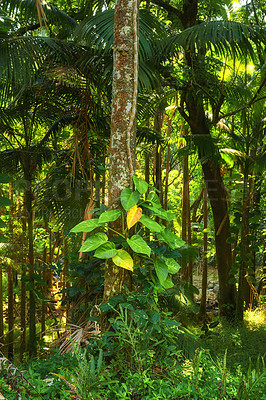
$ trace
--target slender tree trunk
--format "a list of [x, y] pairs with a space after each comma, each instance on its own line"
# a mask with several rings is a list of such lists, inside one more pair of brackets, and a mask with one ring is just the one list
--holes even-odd
[[[163, 206], [163, 192], [162, 171], [162, 151], [161, 146], [158, 142], [155, 146], [154, 163], [155, 171], [154, 176], [155, 174], [155, 188], [159, 191], [158, 195], [161, 203]], [[164, 117], [164, 113], [160, 112], [162, 111], [157, 111], [154, 120], [154, 128], [157, 132], [161, 133]]]
[[36, 343], [36, 307], [34, 291], [34, 263], [33, 240], [33, 198], [31, 182], [31, 178], [29, 175], [26, 180], [25, 199], [26, 214], [27, 218], [28, 236], [28, 252], [29, 274], [29, 280], [30, 285], [29, 296], [29, 333], [28, 350], [30, 356], [36, 356], [37, 352]]
[[[216, 254], [219, 282], [219, 294], [218, 299], [219, 303], [220, 315], [225, 316], [229, 319], [233, 319], [235, 312], [235, 285], [229, 282], [231, 276], [230, 272], [232, 265], [232, 258], [231, 245], [227, 241], [230, 236], [230, 225], [227, 198], [227, 193], [221, 175], [218, 160], [215, 160], [215, 149], [212, 143], [212, 139], [204, 111], [203, 103], [201, 99], [197, 99], [196, 94], [191, 93], [189, 97], [187, 95], [186, 104], [189, 114], [186, 114], [181, 108], [181, 113], [190, 125], [191, 131], [194, 141], [198, 148], [205, 182], [214, 220], [215, 236]], [[207, 145], [204, 149], [203, 139]]]
[[[190, 213], [189, 194], [189, 171], [188, 156], [186, 155], [183, 159], [183, 175], [182, 196], [182, 241], [183, 239], [186, 243], [187, 242], [188, 236], [188, 220], [191, 217], [187, 214]], [[182, 278], [187, 281], [189, 273], [188, 272], [188, 265], [186, 261], [184, 262], [183, 260], [182, 265]], [[187, 134], [187, 131], [184, 133]]]
[[[9, 262], [8, 267], [8, 323], [8, 333], [7, 337], [8, 349], [8, 357], [11, 361], [13, 359], [14, 351], [13, 345], [14, 341], [14, 300], [13, 295], [14, 297], [13, 284], [13, 267], [11, 262]], [[13, 219], [14, 207], [15, 206], [11, 205], [9, 211], [9, 218], [10, 218], [9, 222], [10, 240], [12, 244], [14, 244], [13, 235]], [[9, 184], [9, 198], [13, 203], [13, 190], [12, 181]]]
[[[4, 331], [3, 314], [3, 287], [2, 270], [2, 265], [0, 262], [0, 343], [2, 342], [3, 338]], [[0, 350], [1, 352], [1, 348], [0, 346]]]
[[247, 236], [248, 232], [247, 210], [248, 202], [248, 163], [246, 160], [245, 164], [244, 169], [243, 196], [243, 207], [242, 216], [241, 239], [241, 247], [240, 256], [241, 258], [240, 263], [239, 274], [238, 287], [236, 307], [236, 320], [243, 321], [244, 301], [244, 288], [247, 283], [245, 279], [247, 258], [246, 258], [248, 250]]
[[[108, 207], [112, 209], [121, 207], [119, 199], [121, 193], [123, 189], [132, 185], [132, 177], [134, 173], [135, 161], [136, 110], [137, 100], [138, 78], [138, 5], [137, 0], [130, 1], [124, 0], [117, 0], [115, 6], [114, 29], [114, 63], [112, 107], [111, 125], [110, 152], [109, 186]], [[131, 290], [132, 280], [132, 272], [116, 266], [111, 262], [106, 263], [104, 290], [104, 301], [111, 297], [122, 290], [125, 284]], [[121, 218], [114, 222], [113, 227], [118, 232], [122, 232], [122, 222]]]
[[171, 149], [169, 141], [170, 141], [171, 135], [171, 129], [172, 117], [171, 119], [168, 115], [167, 117], [167, 136], [168, 142], [167, 146], [166, 163], [165, 183], [164, 196], [164, 202], [163, 206], [165, 210], [167, 210], [168, 202], [168, 185], [169, 181], [170, 165], [170, 151]]
[[[21, 280], [21, 290], [20, 297], [21, 295], [20, 310], [21, 331], [20, 350], [20, 359], [22, 362], [26, 349], [26, 284], [25, 280], [26, 274], [26, 269], [25, 265], [22, 265]], [[25, 195], [24, 193], [23, 202], [22, 223], [22, 232], [26, 232], [27, 227], [26, 226], [26, 208], [25, 199]]]
[[[202, 276], [202, 292], [200, 306], [199, 315], [205, 317], [206, 313], [206, 303], [207, 281], [207, 252], [208, 250], [207, 246], [208, 242], [208, 235], [206, 231], [203, 234], [203, 255]], [[206, 230], [208, 226], [207, 215], [207, 192], [206, 187], [203, 191], [203, 226], [204, 230]]]

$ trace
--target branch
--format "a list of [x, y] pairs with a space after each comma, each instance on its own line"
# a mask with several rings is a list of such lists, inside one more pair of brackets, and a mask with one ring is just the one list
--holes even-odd
[[179, 10], [162, 0], [152, 0], [152, 4], [153, 3], [165, 9], [167, 12], [172, 13], [177, 16], [181, 21], [183, 16], [183, 15]]
[[178, 107], [177, 108], [180, 114], [185, 120], [185, 121], [189, 123], [190, 122], [190, 118], [188, 114], [187, 115], [184, 109], [185, 96], [185, 92], [183, 89], [183, 92], [181, 94], [180, 106]]

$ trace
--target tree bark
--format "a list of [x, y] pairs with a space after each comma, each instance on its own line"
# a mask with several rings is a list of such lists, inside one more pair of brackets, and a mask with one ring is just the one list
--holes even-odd
[[[110, 150], [109, 188], [108, 203], [109, 209], [122, 208], [119, 199], [123, 189], [132, 185], [132, 177], [134, 173], [135, 161], [136, 123], [136, 114], [138, 79], [138, 5], [137, 0], [130, 1], [124, 0], [118, 0], [115, 6], [114, 29], [114, 51], [112, 108], [111, 123]], [[106, 264], [104, 290], [104, 302], [114, 295], [122, 291], [124, 285], [131, 289], [132, 273], [115, 265], [111, 261]], [[117, 232], [122, 232], [122, 217], [113, 223], [113, 227]]]
[[225, 316], [230, 319], [234, 317], [236, 304], [235, 299], [235, 285], [228, 282], [231, 276], [230, 272], [232, 265], [232, 259], [231, 244], [226, 242], [230, 235], [230, 225], [227, 200], [227, 193], [221, 175], [218, 161], [210, 132], [204, 110], [203, 101], [192, 92], [186, 99], [186, 103], [188, 114], [186, 114], [181, 110], [181, 115], [183, 115], [189, 124], [194, 141], [198, 149], [204, 177], [205, 184], [213, 215], [215, 234], [216, 255], [219, 281], [219, 294], [218, 299], [219, 303], [220, 315]]
[[[207, 281], [207, 249], [208, 251], [207, 244], [208, 236], [207, 232], [203, 232], [203, 256], [202, 277], [202, 292], [200, 305], [199, 314], [200, 316], [205, 317], [206, 315], [206, 303]], [[203, 226], [204, 230], [206, 230], [208, 226], [207, 215], [207, 194], [206, 187], [203, 191]]]

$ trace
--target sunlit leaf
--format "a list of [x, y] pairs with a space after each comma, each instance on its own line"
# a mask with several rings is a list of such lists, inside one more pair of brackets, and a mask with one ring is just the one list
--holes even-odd
[[135, 204], [127, 213], [127, 225], [129, 230], [132, 226], [133, 226], [138, 222], [142, 215], [142, 209], [136, 205]]
[[163, 257], [163, 259], [168, 268], [168, 272], [172, 274], [175, 274], [180, 270], [181, 266], [172, 258]]
[[117, 253], [112, 259], [115, 265], [128, 270], [133, 271], [133, 260], [129, 253], [122, 249], [118, 249], [120, 250], [117, 250]]

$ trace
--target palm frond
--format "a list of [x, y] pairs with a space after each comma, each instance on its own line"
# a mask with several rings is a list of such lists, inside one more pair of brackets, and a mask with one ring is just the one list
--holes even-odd
[[[78, 27], [75, 32], [75, 37], [80, 41], [85, 43], [89, 46], [95, 47], [104, 52], [109, 52], [113, 45], [114, 9], [102, 11], [103, 12], [83, 21]], [[151, 58], [155, 55], [153, 46], [152, 45], [152, 40], [156, 38], [166, 37], [166, 33], [161, 23], [147, 10], [140, 10], [139, 29], [139, 46], [140, 60], [146, 60]], [[156, 50], [158, 54], [158, 46]]]
[[200, 51], [203, 52], [211, 51], [223, 56], [228, 55], [233, 57], [250, 56], [251, 58], [255, 58], [254, 50], [252, 45], [253, 41], [259, 45], [262, 40], [265, 40], [265, 36], [257, 30], [250, 26], [241, 23], [230, 21], [223, 21], [219, 20], [199, 24], [184, 30], [176, 36], [172, 37], [168, 44], [168, 47], [175, 46], [178, 48], [182, 47], [185, 51], [189, 51], [195, 54]]
[[[12, 16], [19, 16], [20, 19], [24, 19], [26, 22], [30, 20], [30, 24], [39, 20], [38, 11], [35, 0], [1, 0], [1, 7], [8, 12]], [[77, 27], [77, 22], [71, 17], [62, 11], [57, 7], [51, 3], [42, 2], [42, 8], [46, 18], [48, 24], [59, 25], [63, 26], [66, 30], [67, 27], [69, 34]]]

